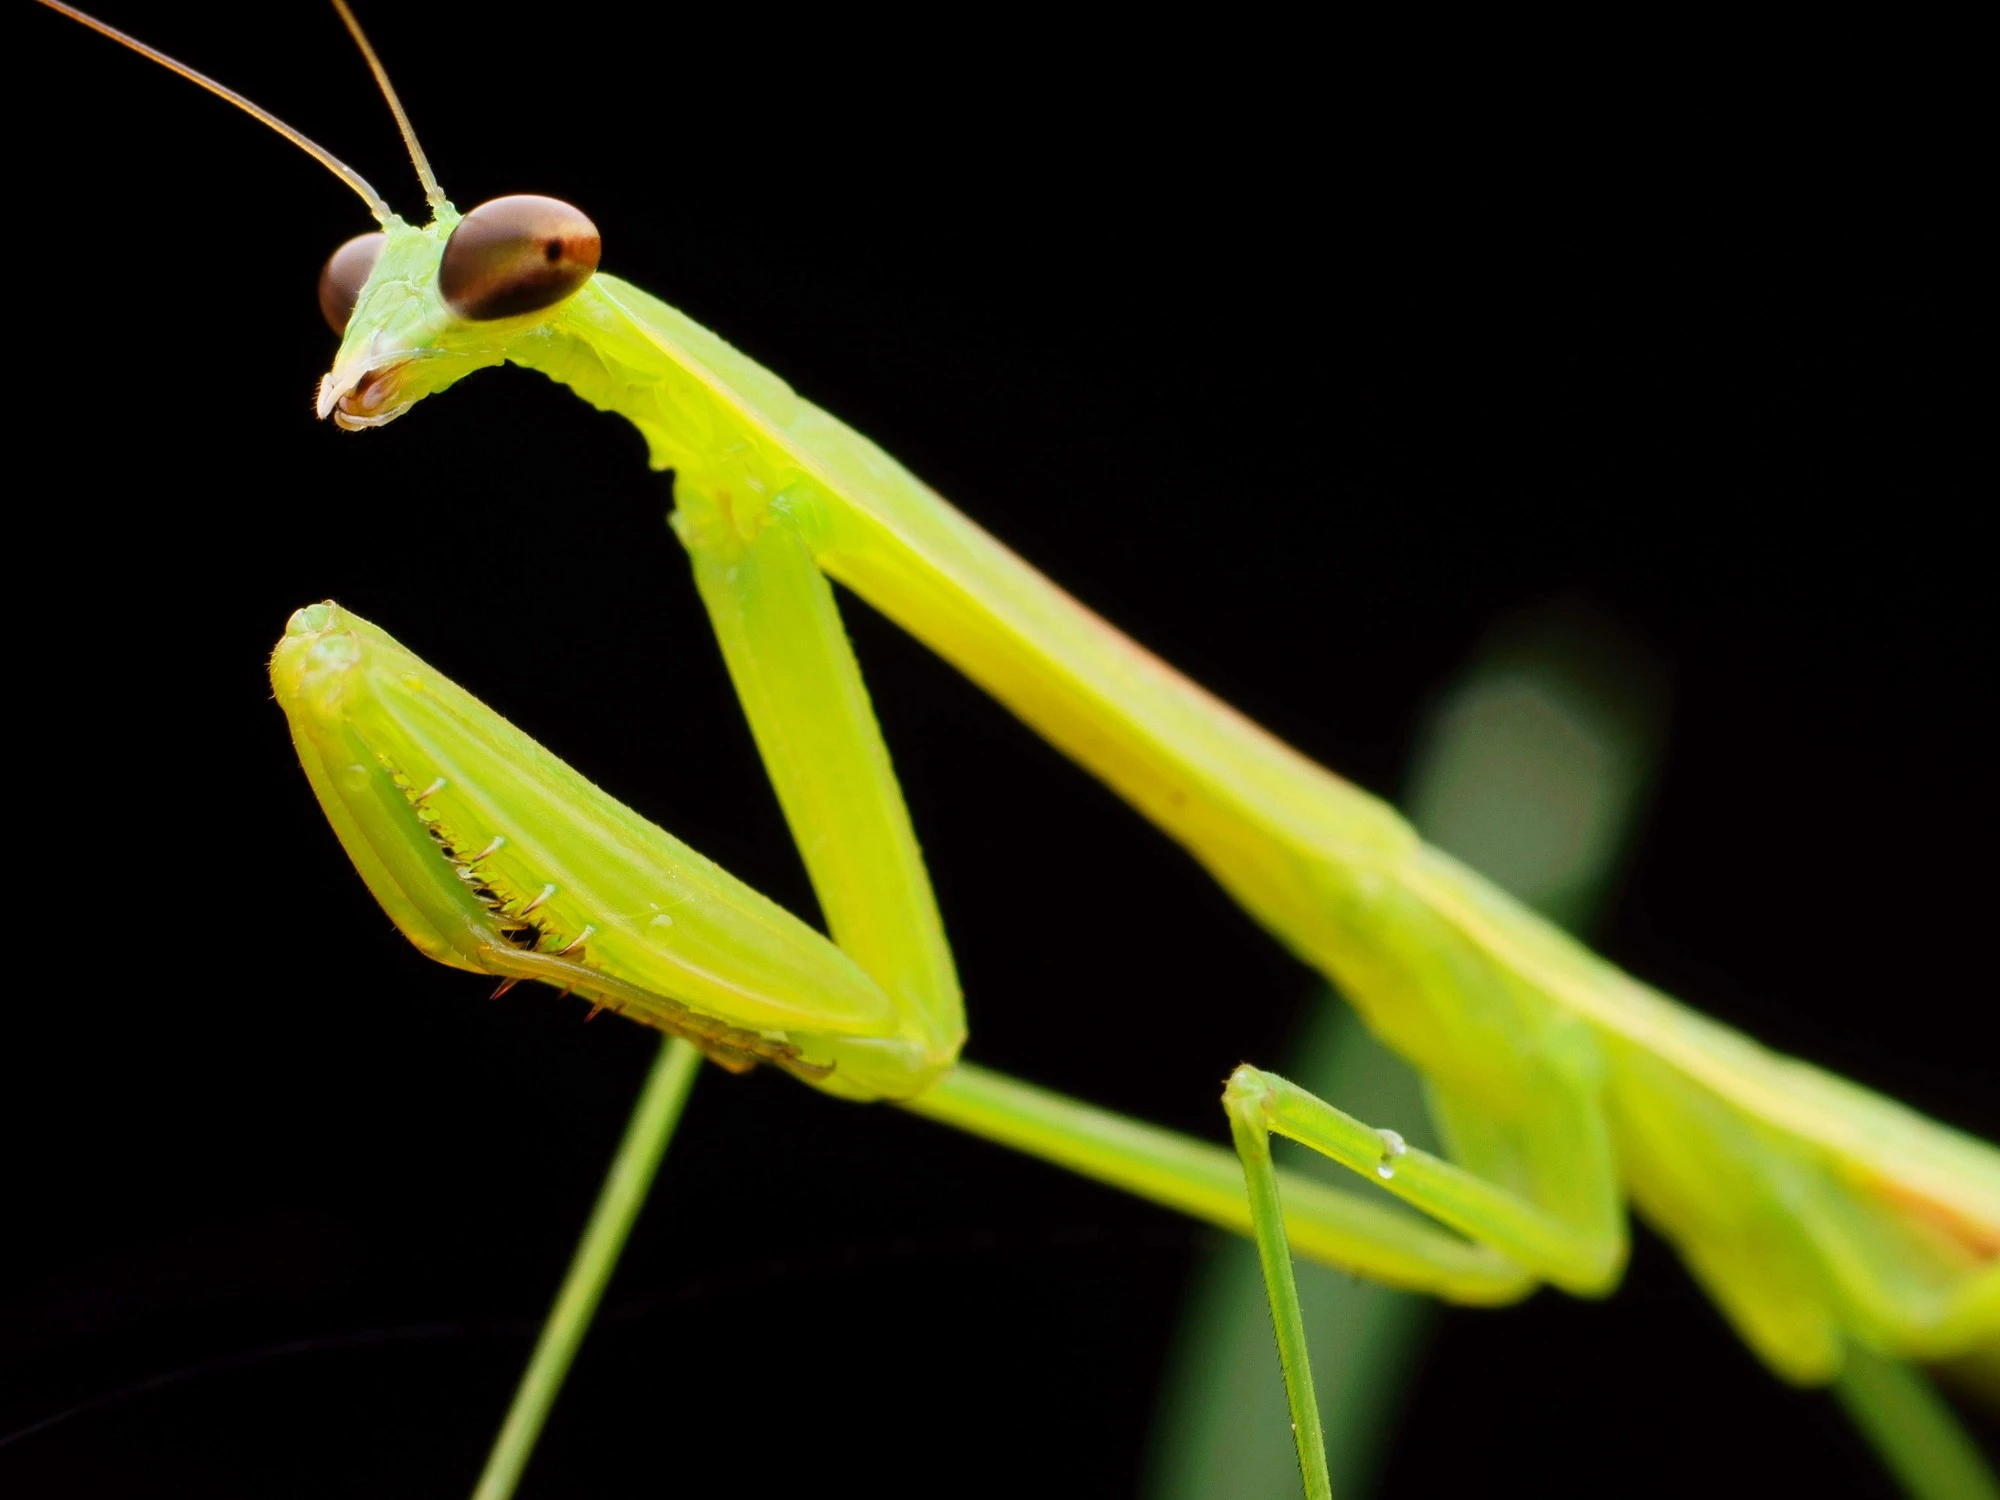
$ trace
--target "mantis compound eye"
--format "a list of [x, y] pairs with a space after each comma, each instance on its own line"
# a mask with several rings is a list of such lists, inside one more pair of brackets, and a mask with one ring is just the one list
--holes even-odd
[[445, 247], [439, 268], [439, 291], [449, 307], [464, 319], [484, 321], [531, 313], [554, 306], [576, 292], [597, 269], [601, 242], [596, 226], [575, 207], [550, 197], [516, 195], [495, 199], [472, 210], [455, 227]]
[[386, 235], [378, 231], [356, 236], [343, 243], [329, 258], [321, 271], [318, 288], [319, 305], [326, 320], [336, 334], [343, 334], [362, 290], [386, 244]]

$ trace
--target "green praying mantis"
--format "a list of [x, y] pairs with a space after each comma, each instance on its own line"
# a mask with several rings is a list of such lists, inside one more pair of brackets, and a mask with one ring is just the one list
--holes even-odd
[[[1311, 1494], [1324, 1491], [1289, 1257], [1293, 1252], [1466, 1304], [1507, 1303], [1544, 1281], [1586, 1296], [1608, 1292], [1623, 1266], [1626, 1198], [1671, 1239], [1750, 1346], [1785, 1379], [1897, 1381], [1896, 1363], [1994, 1351], [2000, 1336], [2000, 1157], [1990, 1148], [1685, 1011], [1596, 958], [1413, 836], [1397, 814], [1273, 740], [1067, 598], [870, 444], [670, 307], [596, 268], [595, 233], [579, 213], [548, 200], [502, 200], [460, 216], [422, 166], [433, 222], [406, 225], [357, 176], [306, 143], [368, 200], [383, 230], [329, 267], [328, 295], [345, 329], [319, 408], [346, 427], [382, 425], [476, 369], [508, 362], [539, 370], [640, 429], [656, 467], [675, 471], [676, 529], [833, 935], [829, 941], [604, 795], [372, 626], [330, 605], [299, 611], [273, 659], [273, 681], [316, 794], [372, 892], [425, 953], [508, 984], [536, 978], [673, 1035], [518, 1414], [487, 1492], [511, 1486], [659, 1150], [701, 1052], [731, 1069], [768, 1063], [843, 1099], [893, 1101], [1258, 1239]], [[966, 1030], [952, 960], [907, 812], [826, 580], [831, 576], [909, 630], [1176, 839], [1274, 936], [1337, 983], [1375, 1031], [1423, 1071], [1449, 1159], [1433, 1158], [1254, 1067], [1236, 1071], [1224, 1096], [1237, 1157], [958, 1062]], [[1270, 1169], [1269, 1134], [1301, 1140], [1428, 1215], [1436, 1229]]]

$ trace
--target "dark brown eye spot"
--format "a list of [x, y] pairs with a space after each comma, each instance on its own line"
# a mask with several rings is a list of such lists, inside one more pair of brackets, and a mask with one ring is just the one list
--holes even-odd
[[470, 211], [452, 231], [439, 266], [439, 291], [448, 306], [462, 318], [483, 321], [521, 315], [553, 307], [581, 288], [597, 268], [601, 244], [596, 226], [576, 208], [559, 200], [531, 195], [516, 195], [493, 200]]
[[344, 334], [358, 299], [386, 244], [386, 235], [378, 231], [355, 236], [344, 243], [330, 256], [321, 271], [318, 288], [319, 306], [326, 320], [336, 334]]

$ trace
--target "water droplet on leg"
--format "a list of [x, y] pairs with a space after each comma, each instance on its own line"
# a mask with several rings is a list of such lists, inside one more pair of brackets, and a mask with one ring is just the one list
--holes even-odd
[[1406, 1154], [1407, 1146], [1402, 1137], [1394, 1130], [1380, 1129], [1376, 1132], [1384, 1144], [1383, 1154], [1376, 1167], [1377, 1175], [1384, 1180], [1394, 1179], [1396, 1169], [1395, 1160]]

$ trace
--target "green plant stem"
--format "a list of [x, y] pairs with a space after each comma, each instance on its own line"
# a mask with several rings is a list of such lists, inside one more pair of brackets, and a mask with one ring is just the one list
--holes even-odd
[[1850, 1344], [1844, 1369], [1833, 1390], [1848, 1414], [1911, 1500], [2000, 1500], [2000, 1483], [1947, 1403], [1920, 1371]]
[[474, 1492], [474, 1500], [510, 1500], [612, 1273], [678, 1121], [701, 1060], [700, 1052], [683, 1040], [665, 1039], [599, 1194], [591, 1216]]

